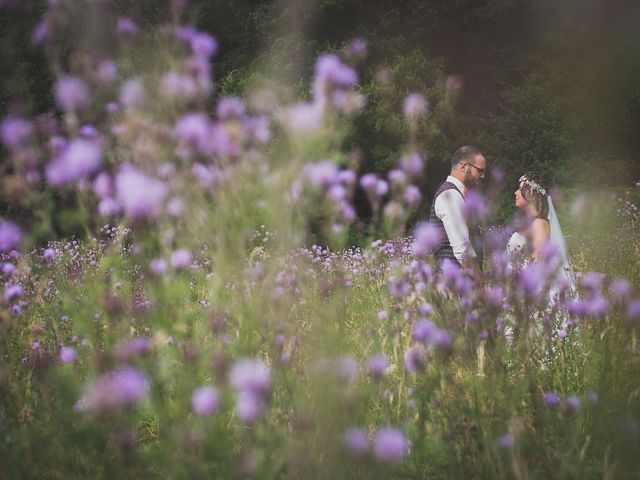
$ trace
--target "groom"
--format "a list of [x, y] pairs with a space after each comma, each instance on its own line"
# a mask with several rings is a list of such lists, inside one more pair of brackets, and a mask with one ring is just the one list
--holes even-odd
[[477, 281], [481, 278], [482, 250], [479, 228], [468, 227], [463, 211], [467, 190], [478, 186], [485, 177], [486, 160], [481, 151], [473, 146], [462, 146], [454, 154], [451, 161], [451, 173], [435, 193], [431, 208], [430, 220], [443, 231], [442, 241], [434, 251], [435, 257], [439, 266], [447, 259], [454, 262], [460, 266], [471, 268]]

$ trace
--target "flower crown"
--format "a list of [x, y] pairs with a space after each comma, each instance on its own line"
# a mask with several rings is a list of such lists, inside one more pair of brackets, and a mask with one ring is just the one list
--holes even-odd
[[536, 182], [532, 180], [527, 178], [525, 174], [519, 178], [519, 183], [528, 186], [532, 190], [537, 193], [541, 195], [546, 195], [546, 190], [543, 186]]

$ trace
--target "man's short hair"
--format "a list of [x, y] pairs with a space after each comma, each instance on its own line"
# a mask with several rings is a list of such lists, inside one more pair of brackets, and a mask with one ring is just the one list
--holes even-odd
[[477, 155], [482, 155], [481, 150], [474, 146], [470, 145], [466, 145], [457, 149], [452, 158], [451, 163], [451, 169], [455, 168], [458, 164], [462, 162], [469, 163], [473, 163], [473, 161]]

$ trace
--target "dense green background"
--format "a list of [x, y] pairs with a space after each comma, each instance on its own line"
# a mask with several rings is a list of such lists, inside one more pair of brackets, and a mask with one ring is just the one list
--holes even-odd
[[[418, 138], [422, 151], [429, 160], [428, 175], [421, 184], [426, 199], [420, 211], [427, 210], [431, 192], [447, 171], [449, 157], [458, 145], [472, 142], [485, 150], [492, 166], [500, 167], [507, 173], [500, 218], [503, 222], [510, 215], [512, 186], [520, 173], [534, 168], [547, 176], [550, 184], [577, 189], [632, 186], [640, 177], [640, 165], [636, 158], [640, 142], [640, 66], [640, 6], [633, 0], [448, 0], [368, 1], [362, 0], [232, 1], [194, 0], [189, 2], [188, 17], [198, 28], [216, 35], [221, 47], [215, 61], [216, 94], [243, 94], [250, 86], [266, 78], [287, 83], [293, 96], [306, 97], [315, 59], [320, 52], [339, 49], [350, 39], [359, 35], [369, 42], [369, 59], [360, 66], [361, 86], [370, 101], [348, 142], [364, 150], [362, 170], [387, 171], [400, 154], [407, 131], [400, 117], [401, 99], [409, 92], [426, 92], [433, 114], [422, 124]], [[20, 2], [5, 0], [0, 23], [0, 113], [22, 108], [28, 115], [45, 111], [51, 106], [52, 75], [42, 54], [30, 44], [31, 31], [46, 7], [45, 2]], [[129, 15], [147, 27], [167, 18], [168, 6], [147, 0], [135, 2], [113, 1], [106, 7], [110, 14]], [[463, 74], [466, 87], [453, 106], [444, 100], [442, 85], [447, 74]], [[392, 74], [393, 85], [382, 89], [373, 77], [380, 66], [386, 66]], [[359, 211], [366, 217], [366, 205], [358, 198]]]

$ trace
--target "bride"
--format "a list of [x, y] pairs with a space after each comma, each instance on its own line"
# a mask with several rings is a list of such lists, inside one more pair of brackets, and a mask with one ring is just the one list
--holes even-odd
[[571, 264], [567, 252], [566, 245], [553, 203], [541, 176], [535, 172], [528, 172], [519, 179], [518, 189], [514, 192], [515, 198], [515, 205], [518, 209], [520, 214], [520, 220], [516, 222], [517, 229], [512, 235], [507, 244], [507, 251], [512, 256], [516, 256], [527, 263], [532, 262], [538, 263], [544, 261], [549, 262], [554, 266], [557, 273], [551, 284], [549, 293], [550, 299], [555, 303], [559, 294], [567, 289], [574, 290], [574, 277]]

